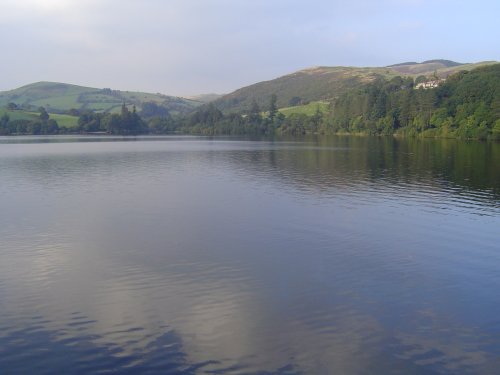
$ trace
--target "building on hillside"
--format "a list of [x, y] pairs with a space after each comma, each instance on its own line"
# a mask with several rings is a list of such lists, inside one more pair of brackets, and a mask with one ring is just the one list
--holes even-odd
[[443, 78], [439, 79], [437, 79], [419, 83], [415, 86], [415, 89], [419, 89], [421, 88], [425, 89], [429, 89], [438, 87], [441, 83], [445, 82], [445, 79]]

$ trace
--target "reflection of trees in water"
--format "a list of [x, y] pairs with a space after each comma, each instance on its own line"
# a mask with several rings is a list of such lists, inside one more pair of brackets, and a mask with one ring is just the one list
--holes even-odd
[[310, 137], [305, 139], [307, 143], [290, 143], [288, 147], [281, 147], [253, 155], [245, 161], [258, 161], [269, 166], [280, 176], [294, 183], [309, 185], [321, 190], [337, 187], [350, 187], [357, 184], [383, 179], [395, 184], [408, 184], [421, 183], [439, 188], [451, 187], [458, 192], [462, 190], [492, 191], [496, 200], [500, 196], [500, 144], [489, 142], [466, 142], [454, 140], [442, 140], [397, 139], [390, 137]]
[[394, 184], [424, 184], [438, 188], [450, 189], [455, 193], [473, 190], [492, 193], [496, 200], [500, 195], [500, 144], [492, 142], [468, 142], [456, 140], [402, 139], [387, 137], [324, 136], [320, 137], [311, 136], [302, 138], [283, 138], [273, 141], [263, 139], [263, 143], [253, 142], [239, 142], [235, 139], [225, 139], [195, 140], [191, 147], [189, 138], [170, 143], [181, 145], [178, 149], [156, 147], [154, 141], [145, 142], [139, 147], [136, 142], [129, 143], [132, 147], [117, 147], [117, 142], [99, 144], [105, 146], [100, 149], [91, 144], [88, 149], [81, 144], [69, 144], [63, 145], [68, 154], [50, 153], [19, 158], [7, 162], [16, 164], [16, 170], [25, 177], [41, 180], [53, 181], [53, 178], [86, 178], [93, 174], [101, 175], [104, 168], [108, 174], [127, 174], [131, 170], [152, 171], [189, 162], [193, 164], [211, 163], [211, 167], [224, 167], [225, 163], [238, 164], [242, 176], [276, 178], [299, 187], [322, 191], [337, 187], [349, 188], [382, 179]]

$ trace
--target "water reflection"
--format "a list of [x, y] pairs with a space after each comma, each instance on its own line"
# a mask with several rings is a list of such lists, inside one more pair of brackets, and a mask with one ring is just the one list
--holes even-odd
[[349, 138], [264, 140], [205, 139], [188, 137], [128, 142], [73, 139], [69, 142], [0, 143], [0, 235], [2, 239], [0, 254], [0, 371], [25, 373], [88, 372], [213, 373], [494, 373], [499, 364], [500, 303], [497, 291], [500, 286], [498, 232], [500, 213], [499, 144], [446, 141], [411, 141], [377, 138]]

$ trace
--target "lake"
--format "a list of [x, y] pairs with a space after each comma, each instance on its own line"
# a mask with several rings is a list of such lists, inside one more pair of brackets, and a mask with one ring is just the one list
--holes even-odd
[[500, 368], [500, 143], [358, 137], [251, 139], [176, 136], [127, 138], [122, 137], [0, 137], [0, 374], [162, 373], [179, 374], [497, 374]]

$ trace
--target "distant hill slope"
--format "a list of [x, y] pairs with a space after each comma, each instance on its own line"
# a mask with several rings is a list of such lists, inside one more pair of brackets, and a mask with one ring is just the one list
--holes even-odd
[[219, 94], [211, 93], [208, 94], [202, 94], [191, 96], [185, 97], [188, 99], [203, 103], [208, 103], [216, 100], [222, 97], [223, 95]]
[[472, 64], [462, 64], [447, 60], [431, 60], [421, 63], [410, 62], [384, 67], [368, 67], [364, 68], [352, 67], [315, 67], [306, 69], [268, 81], [257, 83], [237, 90], [218, 99], [214, 102], [219, 109], [226, 112], [234, 112], [249, 109], [254, 99], [262, 110], [266, 110], [271, 96], [275, 94], [277, 98], [277, 106], [281, 108], [305, 104], [312, 101], [328, 101], [344, 93], [353, 88], [359, 87], [378, 78], [391, 78], [397, 76], [409, 76], [416, 77], [420, 75], [432, 75], [436, 72], [438, 76], [445, 77], [459, 70], [470, 70], [480, 66], [490, 64], [495, 62], [484, 62]]
[[123, 103], [130, 106], [135, 105], [139, 111], [143, 102], [153, 102], [166, 108], [172, 113], [185, 113], [190, 111], [201, 103], [197, 101], [160, 94], [153, 94], [149, 93], [112, 90], [108, 88], [102, 89], [73, 85], [64, 83], [46, 82], [38, 82], [21, 87], [13, 90], [0, 92], [0, 107], [5, 107], [8, 103], [12, 102], [23, 108], [30, 108], [35, 109], [41, 106], [45, 107], [49, 113], [61, 113], [66, 112], [71, 109], [99, 111], [106, 112], [113, 112], [118, 111]]
[[421, 63], [415, 62], [407, 62], [390, 65], [388, 66], [396, 69], [402, 67], [406, 67], [416, 69], [420, 69], [424, 71], [430, 71], [434, 69], [439, 69], [453, 67], [462, 65], [466, 65], [466, 64], [455, 62], [450, 60], [438, 59], [428, 60]]
[[[411, 75], [418, 74], [426, 74], [433, 73], [436, 71], [446, 71], [450, 68], [462, 67], [469, 64], [464, 64], [448, 60], [443, 60], [437, 59], [435, 60], [428, 60], [421, 63], [411, 62], [397, 64], [388, 66], [391, 68], [403, 74], [407, 74]], [[451, 69], [452, 72], [457, 69]]]

